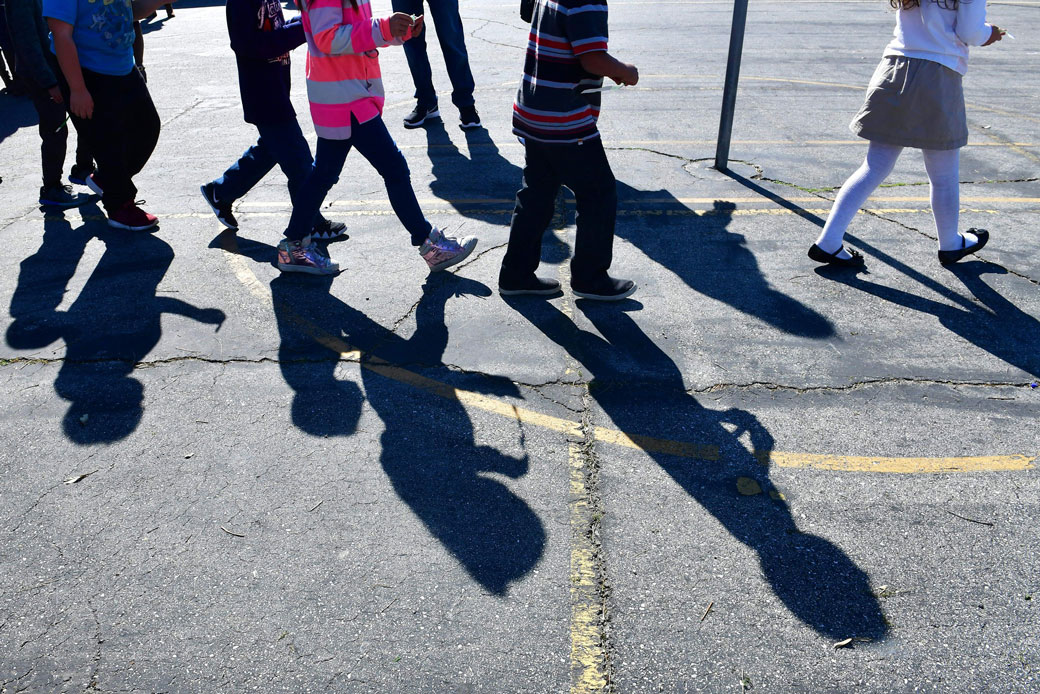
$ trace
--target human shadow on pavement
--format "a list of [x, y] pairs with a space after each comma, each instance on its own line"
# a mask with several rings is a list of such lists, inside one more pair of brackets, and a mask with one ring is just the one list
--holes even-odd
[[[618, 181], [619, 213], [616, 235], [630, 242], [649, 258], [672, 272], [694, 291], [720, 302], [789, 334], [812, 339], [822, 339], [835, 336], [835, 329], [829, 320], [815, 310], [771, 286], [763, 274], [755, 256], [748, 248], [744, 235], [729, 229], [736, 207], [732, 202], [716, 201], [710, 211], [694, 215], [667, 190], [642, 191]], [[630, 223], [625, 217], [637, 216], [643, 221], [638, 224]], [[669, 215], [669, 211], [682, 212], [683, 216]]]
[[[463, 217], [479, 220], [484, 223], [509, 227], [516, 193], [521, 184], [523, 169], [504, 157], [486, 129], [480, 128], [463, 131], [471, 157], [465, 156], [453, 141], [441, 119], [424, 124], [433, 177], [430, 187], [432, 193], [449, 204]], [[560, 264], [569, 258], [569, 245], [565, 240], [557, 238], [557, 242], [543, 243], [541, 261], [548, 264]]]
[[[516, 458], [474, 441], [474, 425], [464, 407], [453, 395], [454, 387], [502, 396], [517, 394], [516, 386], [507, 379], [452, 373], [441, 361], [449, 339], [444, 321], [445, 305], [452, 298], [490, 296], [490, 290], [481, 283], [448, 273], [429, 276], [415, 310], [416, 329], [405, 339], [330, 293], [332, 278], [283, 275], [270, 282], [281, 343], [279, 357], [283, 375], [294, 392], [292, 410], [293, 424], [315, 436], [348, 436], [355, 432], [365, 399], [384, 423], [379, 454], [381, 464], [397, 493], [429, 531], [483, 588], [497, 595], [506, 595], [510, 584], [526, 575], [540, 561], [546, 541], [545, 529], [534, 511], [494, 475], [517, 479], [528, 473], [528, 457]], [[356, 383], [338, 377], [341, 351], [360, 348], [362, 392]], [[275, 252], [269, 245], [241, 240], [238, 253], [267, 261]]]
[[[653, 450], [654, 446], [644, 445], [644, 451], [735, 538], [757, 553], [761, 569], [773, 592], [797, 618], [820, 633], [835, 638], [862, 637], [883, 638], [888, 631], [878, 602], [872, 593], [868, 576], [839, 548], [824, 538], [799, 531], [785, 502], [773, 493], [767, 465], [761, 462], [773, 446], [773, 438], [752, 413], [739, 409], [711, 410], [687, 393], [680, 370], [666, 353], [645, 334], [626, 311], [639, 307], [637, 302], [607, 306], [578, 300], [578, 308], [599, 333], [582, 329], [548, 301], [508, 299], [510, 305], [581, 364], [590, 379], [589, 393], [617, 428], [626, 433], [670, 440], [695, 441], [718, 447], [718, 460], [698, 461]], [[765, 493], [746, 497], [737, 491], [738, 476], [754, 479]], [[751, 452], [739, 439], [748, 434]]]
[[[155, 296], [175, 254], [170, 246], [154, 234], [126, 232], [109, 228], [95, 202], [79, 208], [86, 221], [74, 230], [62, 212], [45, 216], [43, 240], [38, 252], [23, 260], [9, 310], [13, 319], [6, 333], [8, 346], [18, 350], [40, 350], [61, 339], [66, 349], [54, 386], [58, 396], [71, 402], [63, 420], [63, 431], [72, 442], [82, 445], [120, 441], [136, 429], [143, 414], [143, 385], [130, 374], [160, 341], [162, 314], [179, 315], [219, 327], [226, 316], [218, 308], [202, 309], [175, 298]], [[59, 309], [89, 242], [96, 238], [105, 244], [105, 251], [84, 286], [67, 310]]]
[[432, 165], [433, 180], [429, 185], [432, 193], [452, 206], [459, 214], [491, 224], [509, 226], [513, 200], [521, 181], [522, 169], [503, 157], [487, 130], [481, 128], [464, 131], [470, 156], [464, 155], [452, 140], [442, 121], [438, 119], [424, 124], [428, 155]]
[[962, 295], [859, 238], [847, 235], [861, 248], [948, 301], [939, 301], [867, 280], [862, 274], [828, 266], [816, 268], [817, 274], [894, 304], [935, 316], [946, 329], [1009, 364], [1034, 376], [1040, 376], [1040, 321], [1020, 309], [985, 282], [982, 276], [1008, 274], [1005, 268], [980, 260], [968, 260], [949, 266], [948, 270], [961, 281], [975, 300]]
[[[14, 97], [5, 93], [0, 95], [0, 143], [22, 128], [37, 125], [39, 121], [38, 116], [31, 100], [26, 97]], [[14, 177], [14, 173], [5, 166], [0, 169], [0, 178], [7, 176]], [[5, 155], [4, 159], [11, 164], [15, 158], [11, 155]]]

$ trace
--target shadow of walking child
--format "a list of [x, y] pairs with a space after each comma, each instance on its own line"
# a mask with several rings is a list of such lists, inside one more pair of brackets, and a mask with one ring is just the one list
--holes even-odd
[[[202, 309], [175, 298], [156, 296], [156, 290], [175, 256], [171, 247], [156, 235], [112, 230], [104, 222], [91, 221], [74, 230], [62, 214], [50, 214], [45, 218], [43, 242], [39, 250], [21, 263], [18, 283], [9, 309], [14, 320], [7, 330], [7, 344], [18, 350], [39, 350], [61, 339], [65, 344], [65, 354], [54, 385], [58, 395], [71, 403], [62, 423], [65, 435], [76, 444], [105, 443], [123, 439], [137, 428], [143, 413], [143, 385], [130, 374], [160, 341], [162, 314], [180, 315], [219, 327], [226, 316], [216, 308]], [[88, 244], [94, 237], [106, 245], [104, 253], [76, 299], [65, 312], [58, 309]], [[104, 219], [99, 209], [93, 204], [80, 208], [85, 218]]]

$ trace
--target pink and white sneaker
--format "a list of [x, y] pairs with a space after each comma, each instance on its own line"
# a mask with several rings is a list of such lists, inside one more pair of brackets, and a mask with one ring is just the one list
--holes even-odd
[[462, 237], [457, 239], [453, 237], [446, 236], [435, 226], [419, 249], [419, 253], [427, 263], [431, 272], [439, 271], [461, 262], [467, 258], [475, 248], [478, 240], [474, 237]]
[[323, 275], [334, 275], [340, 271], [339, 265], [329, 257], [319, 245], [308, 236], [300, 240], [283, 239], [278, 245], [277, 267], [283, 272], [296, 272]]

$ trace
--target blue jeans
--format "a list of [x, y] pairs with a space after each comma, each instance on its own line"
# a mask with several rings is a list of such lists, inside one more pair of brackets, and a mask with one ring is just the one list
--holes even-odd
[[[429, 0], [429, 15], [434, 23], [452, 88], [452, 102], [459, 108], [474, 105], [474, 79], [469, 65], [462, 22], [459, 13], [458, 0]], [[403, 47], [415, 87], [415, 97], [419, 105], [429, 107], [437, 105], [437, 96], [433, 85], [431, 68], [426, 47], [426, 29], [421, 34], [404, 43]], [[423, 0], [392, 0], [393, 11], [417, 15], [423, 14]]]
[[[263, 179], [277, 163], [287, 178], [289, 194], [295, 208], [298, 191], [309, 172], [313, 163], [309, 147], [297, 120], [295, 118], [281, 122], [256, 125], [260, 136], [256, 144], [247, 149], [236, 163], [227, 169], [221, 177], [214, 181], [216, 199], [222, 203], [230, 204], [243, 196]], [[319, 213], [314, 222], [323, 221]]]
[[383, 178], [391, 205], [398, 218], [410, 234], [412, 245], [419, 246], [425, 241], [433, 227], [425, 218], [416, 199], [406, 161], [387, 130], [381, 116], [360, 124], [351, 116], [351, 138], [346, 140], [318, 139], [315, 162], [294, 200], [294, 209], [284, 236], [291, 240], [299, 240], [309, 234], [319, 210], [329, 191], [338, 180], [350, 149], [355, 147]]

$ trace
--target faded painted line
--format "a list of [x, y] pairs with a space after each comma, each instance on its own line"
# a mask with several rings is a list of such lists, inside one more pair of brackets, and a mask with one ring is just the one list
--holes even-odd
[[[782, 208], [772, 209], [729, 209], [695, 210], [682, 208], [676, 209], [659, 209], [643, 210], [622, 208], [617, 211], [618, 217], [652, 217], [656, 216], [699, 217], [731, 216], [736, 217], [754, 216], [821, 215], [829, 214], [831, 208], [816, 208], [792, 210]], [[427, 208], [422, 211], [429, 216], [473, 216], [506, 215], [512, 214], [512, 207], [496, 209], [492, 207], [484, 208]], [[862, 208], [857, 214], [863, 215], [872, 214], [880, 215], [889, 214], [931, 214], [930, 208]], [[335, 215], [339, 217], [372, 217], [395, 216], [393, 210], [337, 210]], [[255, 218], [287, 218], [291, 215], [287, 212], [246, 212], [242, 217]], [[1008, 212], [993, 209], [961, 208], [960, 213], [973, 213], [997, 215]], [[164, 216], [167, 220], [188, 217], [207, 217], [212, 215], [177, 214]], [[1040, 212], [1040, 210], [1026, 209], [1018, 212]]]
[[[666, 197], [621, 199], [618, 204], [711, 204], [720, 203], [747, 204], [776, 204], [761, 196], [723, 197], [690, 197], [680, 198]], [[477, 204], [515, 205], [515, 198], [425, 198], [417, 200], [422, 205], [432, 205], [448, 203], [452, 205]], [[1035, 204], [1040, 203], [1040, 197], [984, 196], [961, 196], [960, 201], [964, 203], [1024, 203]], [[390, 208], [390, 202], [380, 198], [379, 200], [339, 200], [329, 203], [328, 207], [375, 207]], [[291, 209], [291, 201], [268, 201], [242, 202], [235, 207], [239, 210], [262, 209]], [[915, 202], [926, 203], [930, 201], [928, 196], [872, 196], [869, 200], [877, 202]], [[822, 202], [820, 196], [790, 196], [782, 198], [789, 202]]]
[[[400, 150], [437, 150], [448, 149], [457, 151], [463, 148], [469, 150], [492, 149], [519, 149], [523, 146], [518, 142], [507, 141], [502, 143], [471, 143], [458, 145], [450, 143], [398, 144]], [[862, 139], [854, 140], [833, 140], [818, 139], [805, 141], [789, 140], [732, 140], [731, 145], [742, 145], [792, 146], [796, 147], [815, 146], [842, 146], [863, 145], [866, 141]], [[638, 146], [643, 147], [659, 145], [709, 146], [713, 148], [718, 144], [715, 140], [622, 140], [610, 139], [605, 148], [609, 151]], [[1040, 143], [1026, 142], [999, 143], [994, 142], [970, 142], [964, 146], [970, 148], [984, 147], [989, 148], [1030, 147], [1040, 147]]]
[[[435, 395], [515, 420], [579, 438], [582, 430], [580, 422], [544, 414], [449, 385], [396, 366], [374, 357], [362, 361], [364, 353], [296, 314], [291, 306], [278, 304], [284, 318], [291, 321], [307, 334], [345, 360], [354, 362], [389, 379], [415, 387]], [[872, 457], [829, 455], [760, 451], [755, 454], [761, 460], [781, 467], [860, 472], [917, 473], [1001, 471], [1016, 471], [1033, 469], [1036, 456], [1018, 455], [928, 458]], [[592, 430], [596, 441], [652, 453], [662, 453], [690, 459], [716, 461], [721, 458], [717, 446], [677, 441], [633, 434], [598, 426]], [[237, 241], [232, 233], [224, 233], [221, 242], [225, 255], [235, 275], [258, 300], [273, 308], [275, 304], [269, 288], [260, 282], [242, 256], [237, 253]]]
[[568, 446], [569, 470], [571, 545], [570, 574], [571, 622], [571, 651], [570, 658], [572, 694], [587, 694], [604, 691], [609, 682], [608, 667], [603, 628], [603, 599], [600, 589], [595, 547], [590, 536], [593, 526], [599, 522], [589, 504], [590, 490], [586, 483], [585, 461], [581, 447], [572, 441]]
[[[674, 216], [679, 217], [751, 216], [828, 215], [831, 208], [810, 208], [795, 210], [782, 208], [768, 209], [719, 209], [697, 210], [684, 208], [672, 209], [651, 209], [645, 210], [619, 208], [617, 216], [628, 217]], [[509, 206], [496, 209], [492, 207], [476, 208], [427, 208], [422, 211], [429, 216], [479, 216], [512, 214], [512, 201]], [[863, 215], [872, 214], [931, 214], [930, 208], [862, 208], [857, 214]], [[63, 214], [44, 213], [44, 220], [85, 221], [106, 221], [105, 215], [83, 215], [67, 212]], [[335, 215], [341, 217], [373, 217], [396, 216], [392, 209], [377, 210], [336, 210]], [[211, 212], [185, 213], [160, 213], [160, 227], [163, 221], [185, 219], [214, 219]], [[288, 219], [292, 211], [288, 208], [284, 211], [254, 212], [242, 212], [243, 218], [277, 218]], [[971, 208], [961, 208], [960, 212], [993, 215], [1006, 214], [1007, 210]], [[1040, 212], [1040, 209], [1022, 209], [1015, 212]], [[723, 204], [728, 201], [717, 200]]]

